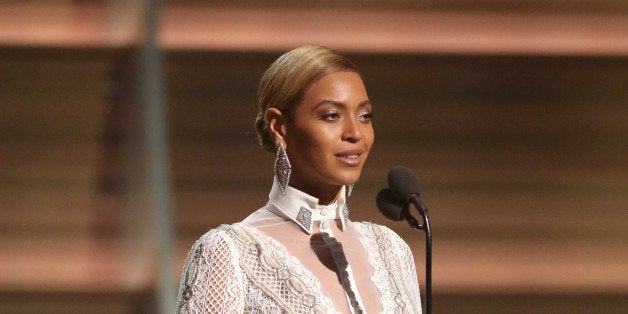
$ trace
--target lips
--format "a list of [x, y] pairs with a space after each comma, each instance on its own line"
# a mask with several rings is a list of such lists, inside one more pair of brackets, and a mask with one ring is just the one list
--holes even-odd
[[362, 153], [362, 150], [356, 149], [352, 149], [350, 150], [344, 151], [334, 155], [343, 163], [349, 166], [356, 166], [360, 164], [360, 157]]

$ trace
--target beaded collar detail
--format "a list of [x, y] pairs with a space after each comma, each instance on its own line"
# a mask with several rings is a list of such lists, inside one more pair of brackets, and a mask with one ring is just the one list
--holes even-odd
[[281, 187], [275, 177], [269, 196], [269, 201], [267, 205], [268, 210], [279, 216], [292, 220], [306, 232], [312, 235], [313, 226], [315, 221], [339, 219], [340, 223], [340, 229], [344, 231], [347, 223], [349, 211], [346, 204], [345, 189], [343, 185], [338, 197], [334, 203], [327, 205], [322, 205], [318, 204], [318, 199], [308, 194], [289, 186], [286, 188], [285, 195], [281, 193]]

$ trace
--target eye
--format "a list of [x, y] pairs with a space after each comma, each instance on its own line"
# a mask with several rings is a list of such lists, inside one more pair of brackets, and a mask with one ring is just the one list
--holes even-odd
[[322, 115], [322, 119], [325, 120], [331, 121], [339, 119], [341, 117], [339, 113], [335, 111], [331, 111]]
[[373, 113], [371, 112], [364, 112], [358, 116], [358, 120], [366, 122], [371, 121], [372, 121], [373, 117]]

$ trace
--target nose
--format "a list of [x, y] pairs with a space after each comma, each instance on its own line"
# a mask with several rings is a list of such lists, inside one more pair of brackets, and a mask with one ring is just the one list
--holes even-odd
[[358, 119], [346, 119], [344, 124], [343, 127], [342, 139], [343, 141], [347, 141], [353, 143], [358, 142], [362, 137], [362, 133], [360, 129], [359, 121], [356, 120]]

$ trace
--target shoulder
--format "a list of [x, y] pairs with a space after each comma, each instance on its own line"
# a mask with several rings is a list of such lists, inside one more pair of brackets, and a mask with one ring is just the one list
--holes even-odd
[[238, 258], [242, 247], [246, 247], [251, 241], [243, 234], [247, 234], [242, 231], [242, 227], [237, 224], [224, 224], [210, 230], [198, 238], [190, 248], [186, 262], [186, 264], [199, 262], [199, 260], [203, 260], [219, 258], [225, 258], [234, 261]]
[[189, 250], [186, 262], [186, 266], [190, 264], [195, 264], [213, 257], [218, 252], [226, 256], [224, 253], [233, 252], [233, 239], [229, 232], [229, 226], [223, 225], [208, 231], [197, 239], [193, 244]]
[[192, 247], [195, 248], [205, 248], [215, 246], [215, 245], [226, 244], [233, 241], [233, 238], [231, 234], [232, 225], [221, 225], [217, 227], [212, 229], [211, 229], [197, 239]]
[[253, 241], [250, 228], [245, 226], [240, 223], [233, 224], [224, 224], [212, 229], [211, 229], [197, 239], [192, 248], [197, 248], [206, 250], [208, 248], [213, 248], [223, 246], [227, 246], [231, 247], [240, 243]]

